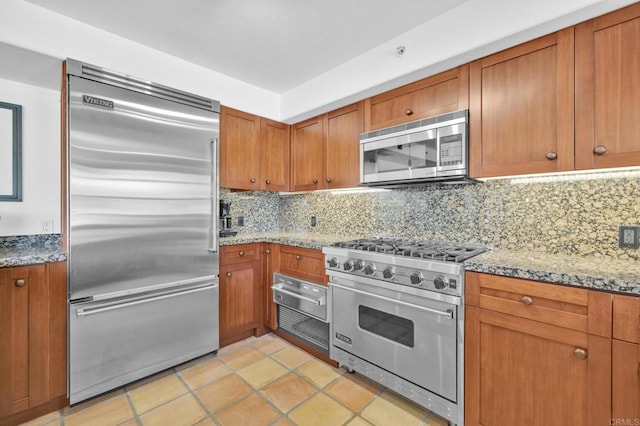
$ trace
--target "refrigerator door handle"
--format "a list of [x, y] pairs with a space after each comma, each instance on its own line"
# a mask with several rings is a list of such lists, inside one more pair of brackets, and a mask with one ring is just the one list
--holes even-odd
[[218, 138], [210, 139], [211, 149], [212, 166], [211, 181], [212, 194], [211, 199], [211, 210], [212, 232], [212, 246], [207, 250], [211, 253], [217, 253], [219, 249], [218, 242], [218, 210], [219, 206], [218, 195], [218, 171], [219, 167], [218, 160]]
[[89, 308], [81, 308], [77, 309], [76, 314], [79, 318], [100, 313], [133, 306], [171, 298], [193, 293], [211, 290], [217, 288], [219, 284], [213, 284], [184, 291], [172, 292], [141, 299], [133, 301], [115, 304], [108, 303]]

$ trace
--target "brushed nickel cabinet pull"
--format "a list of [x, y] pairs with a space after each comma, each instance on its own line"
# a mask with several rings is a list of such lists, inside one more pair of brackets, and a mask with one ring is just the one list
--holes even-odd
[[581, 348], [577, 348], [574, 350], [574, 354], [577, 359], [583, 360], [587, 358], [587, 352], [585, 349]]
[[16, 279], [15, 285], [18, 287], [22, 287], [26, 284], [26, 280], [22, 279], [18, 279], [17, 281]]
[[552, 151], [546, 154], [546, 158], [549, 160], [555, 160], [557, 157], [557, 153]]
[[523, 296], [521, 300], [522, 303], [527, 306], [531, 306], [533, 303], [533, 302], [532, 298], [528, 296]]
[[245, 253], [244, 251], [239, 251], [239, 253], [238, 253], [240, 257], [242, 257], [246, 254]]
[[594, 146], [593, 152], [594, 154], [598, 155], [602, 155], [607, 152], [605, 151], [607, 150], [605, 146], [603, 145], [599, 145], [595, 147]]
[[227, 272], [226, 275], [227, 277], [231, 277], [232, 275], [232, 273], [231, 272]]
[[413, 114], [413, 110], [411, 108], [407, 108], [404, 113], [405, 113], [405, 115], [409, 116]]

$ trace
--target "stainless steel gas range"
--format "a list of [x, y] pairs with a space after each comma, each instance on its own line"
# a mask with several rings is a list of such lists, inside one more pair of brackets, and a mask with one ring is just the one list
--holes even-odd
[[405, 239], [373, 238], [341, 242], [322, 249], [325, 256], [332, 306], [330, 337], [330, 357], [346, 368], [369, 377], [445, 418], [451, 423], [461, 425], [463, 421], [464, 278], [463, 261], [487, 250], [483, 245], [455, 244]]

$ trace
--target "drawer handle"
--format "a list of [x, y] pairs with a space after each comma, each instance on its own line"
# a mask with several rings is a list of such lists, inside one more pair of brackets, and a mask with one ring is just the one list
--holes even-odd
[[405, 115], [409, 116], [413, 114], [413, 110], [411, 108], [407, 108], [404, 113], [405, 113]]
[[593, 153], [597, 155], [601, 155], [605, 154], [607, 150], [605, 146], [603, 145], [599, 145], [595, 147], [594, 146]]
[[300, 255], [296, 255], [295, 259], [296, 257], [296, 260], [301, 260], [301, 256]]
[[546, 154], [546, 158], [549, 160], [553, 160], [557, 159], [557, 153], [552, 151], [551, 151]]
[[577, 348], [574, 350], [574, 354], [577, 359], [581, 360], [585, 360], [587, 357], [587, 352], [585, 349], [581, 348]]
[[331, 178], [327, 177], [326, 180], [327, 183], [331, 183], [332, 179], [331, 181]]
[[239, 251], [239, 253], [238, 253], [240, 257], [242, 257], [246, 254], [245, 253], [244, 251]]
[[18, 287], [22, 287], [26, 284], [26, 280], [22, 279], [18, 279], [17, 281], [16, 279], [15, 285]]
[[313, 181], [313, 184], [317, 184], [318, 182], [318, 180], [317, 179], [313, 179], [312, 183]]
[[232, 273], [231, 272], [227, 272], [226, 275], [227, 277], [231, 277], [232, 275]]
[[266, 253], [267, 255], [271, 254], [271, 249], [266, 249]]
[[268, 179], [265, 181], [267, 185], [270, 185], [271, 184], [271, 180], [269, 179]]
[[526, 306], [530, 306], [534, 303], [533, 302], [532, 298], [528, 296], [523, 296], [521, 300], [524, 305]]
[[250, 181], [251, 183], [255, 183], [256, 181], [256, 179], [255, 178], [251, 178]]

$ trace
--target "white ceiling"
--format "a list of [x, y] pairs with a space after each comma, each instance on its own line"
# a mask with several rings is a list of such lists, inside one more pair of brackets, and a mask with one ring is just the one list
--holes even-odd
[[467, 1], [463, 0], [319, 0], [113, 0], [26, 0], [31, 3], [128, 39], [273, 92], [282, 94], [376, 47], [385, 42], [422, 24]]

